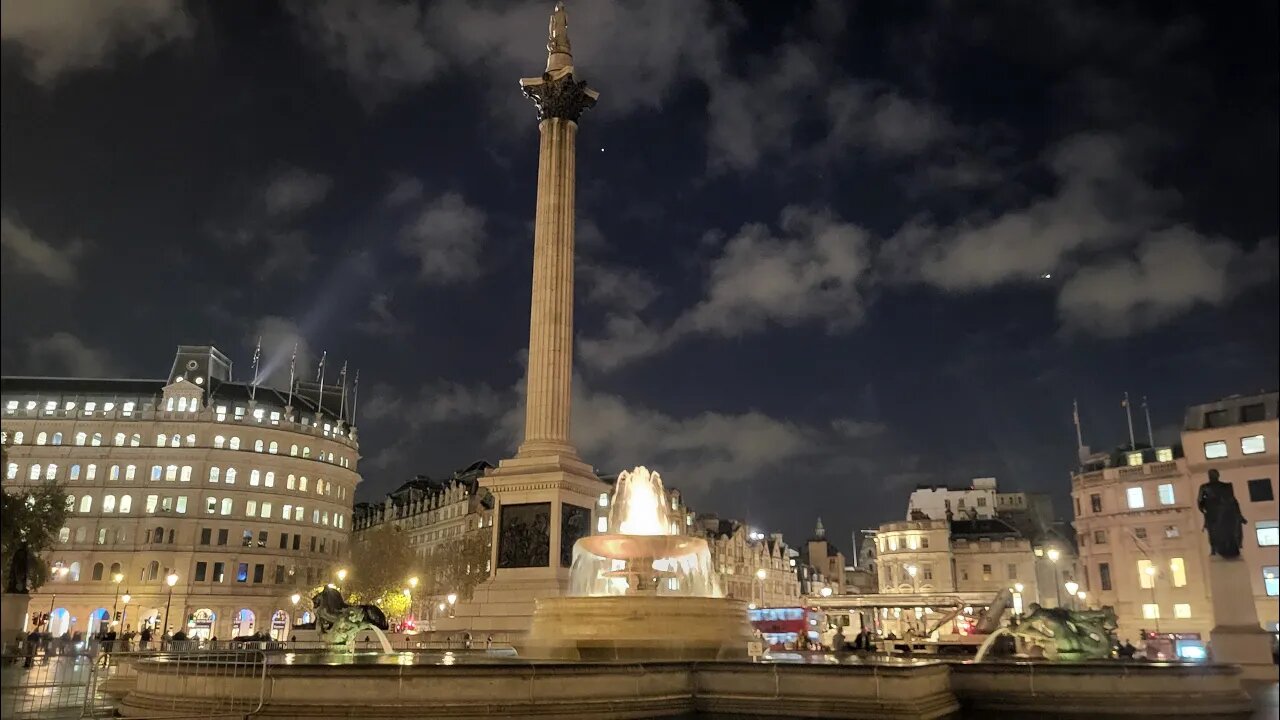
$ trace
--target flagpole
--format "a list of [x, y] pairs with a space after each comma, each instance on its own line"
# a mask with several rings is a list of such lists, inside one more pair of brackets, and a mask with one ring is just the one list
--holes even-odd
[[298, 344], [296, 341], [291, 359], [289, 384], [288, 389], [288, 397], [286, 407], [291, 408], [292, 406], [292, 397], [295, 380], [295, 368], [297, 356]]
[[1150, 447], [1154, 448], [1154, 439], [1149, 408], [1146, 396], [1144, 396], [1142, 401], [1148, 433]]
[[1128, 393], [1127, 390], [1124, 394], [1124, 398], [1122, 405], [1126, 411], [1130, 441], [1130, 446], [1131, 450], [1136, 448], [1136, 443], [1134, 435], [1134, 430]]
[[354, 427], [356, 423], [356, 417], [358, 397], [359, 368], [357, 370], [355, 376], [353, 387], [352, 409], [351, 424]]
[[1073, 420], [1077, 437], [1077, 446], [1078, 454], [1083, 448], [1082, 431], [1080, 418], [1078, 410], [1078, 400], [1073, 399]]
[[348, 363], [344, 360], [340, 375], [342, 389], [341, 392], [341, 396], [339, 418], [340, 421], [345, 421], [346, 403], [346, 394], [347, 390], [346, 381]]
[[327, 357], [327, 351], [323, 351], [319, 367], [319, 398], [317, 406], [317, 419], [323, 414], [324, 375], [325, 364]]
[[261, 347], [261, 336], [259, 336], [256, 347], [254, 352], [252, 365], [253, 367], [253, 377], [251, 383], [250, 393], [251, 401], [256, 401], [256, 390], [259, 380], [259, 367]]

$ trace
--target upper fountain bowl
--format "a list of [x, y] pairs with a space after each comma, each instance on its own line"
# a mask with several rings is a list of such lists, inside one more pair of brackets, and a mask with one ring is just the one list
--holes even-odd
[[705, 539], [676, 535], [597, 535], [581, 538], [576, 544], [579, 548], [600, 557], [615, 560], [656, 559], [665, 559], [697, 554], [700, 550], [705, 551], [707, 547]]

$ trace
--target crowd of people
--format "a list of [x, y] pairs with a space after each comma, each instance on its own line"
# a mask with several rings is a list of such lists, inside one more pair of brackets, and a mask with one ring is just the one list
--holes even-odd
[[38, 661], [42, 664], [48, 664], [51, 659], [61, 656], [87, 656], [94, 657], [105, 666], [111, 662], [111, 654], [118, 652], [127, 653], [137, 651], [144, 652], [177, 649], [177, 643], [187, 643], [187, 636], [181, 631], [172, 635], [167, 631], [157, 639], [151, 626], [144, 626], [140, 631], [129, 627], [119, 634], [115, 629], [105, 628], [87, 636], [79, 631], [54, 635], [37, 627], [25, 634], [19, 633], [5, 650], [4, 655], [13, 658], [23, 658], [23, 667], [31, 667]]

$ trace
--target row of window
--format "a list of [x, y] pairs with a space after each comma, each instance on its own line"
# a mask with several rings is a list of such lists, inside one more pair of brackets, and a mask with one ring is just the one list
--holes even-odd
[[[197, 447], [197, 436], [192, 432], [184, 437], [180, 434], [163, 434], [157, 434], [155, 446], [161, 448]], [[77, 432], [74, 436], [74, 445], [96, 447], [104, 445], [104, 437], [102, 433]], [[221, 435], [215, 435], [213, 443], [214, 449], [241, 450], [241, 438], [237, 436], [228, 437]], [[113, 438], [115, 447], [141, 447], [142, 441], [141, 435], [137, 433], [128, 436], [120, 431]], [[63, 435], [60, 431], [50, 434], [43, 431], [36, 434], [35, 445], [42, 446], [47, 444], [58, 446], [63, 445]], [[258, 438], [254, 443], [253, 451], [279, 455], [281, 446], [277, 440], [268, 442]], [[316, 452], [316, 459], [324, 462], [335, 463], [342, 467], [350, 467], [350, 460], [344, 456], [336, 456], [331, 452]], [[291, 444], [289, 453], [290, 457], [301, 457], [308, 460], [312, 457], [312, 448]], [[13, 436], [13, 445], [20, 445], [25, 441], [24, 431], [16, 431]], [[7, 437], [0, 439], [7, 441]]]
[[[192, 477], [192, 466], [152, 465], [150, 473], [150, 481], [190, 482]], [[47, 481], [58, 479], [59, 466], [54, 462], [44, 466], [36, 462], [29, 467], [27, 477], [31, 482], [43, 478]], [[271, 471], [262, 472], [256, 468], [249, 471], [248, 484], [252, 487], [262, 486], [272, 489], [275, 485], [275, 473]], [[214, 466], [209, 468], [208, 479], [210, 483], [236, 484], [237, 469], [228, 467], [224, 475], [219, 467]], [[108, 476], [111, 481], [120, 481], [122, 471], [126, 482], [136, 479], [137, 465], [111, 465]], [[307, 477], [288, 474], [285, 480], [286, 489], [307, 492], [309, 483]], [[335, 496], [335, 484], [322, 478], [316, 478], [314, 485], [316, 495]], [[82, 465], [72, 464], [69, 469], [67, 480], [78, 482], [81, 478]], [[16, 463], [9, 463], [6, 472], [6, 479], [16, 479], [20, 473], [20, 466]], [[89, 482], [96, 479], [97, 464], [90, 464], [85, 467], [84, 479]], [[346, 488], [340, 485], [336, 487], [336, 498], [341, 501], [347, 497]]]
[[[309, 536], [309, 552], [338, 555], [340, 550], [340, 542], [335, 539], [331, 544], [326, 537]], [[229, 530], [225, 528], [217, 528], [216, 543], [214, 543], [214, 528], [201, 528], [199, 545], [206, 546], [214, 545], [225, 546], [229, 544]], [[240, 546], [266, 548], [268, 544], [269, 534], [267, 530], [258, 530], [256, 534], [250, 529], [243, 529]], [[278, 549], [300, 551], [302, 547], [302, 535], [279, 532]]]
[[[198, 412], [201, 408], [199, 398], [174, 395], [166, 399], [165, 410], [169, 412]], [[256, 408], [251, 416], [258, 423], [269, 421], [271, 425], [279, 425], [282, 419], [281, 411], [268, 411], [264, 408]], [[343, 437], [340, 427], [329, 423], [321, 424], [317, 422], [315, 426], [321, 429], [326, 437]], [[126, 401], [120, 405], [120, 416], [128, 418], [133, 416], [138, 407], [134, 401]], [[98, 408], [97, 401], [86, 401], [82, 407], [82, 416], [93, 417]], [[229, 412], [228, 405], [218, 405], [214, 414], [218, 422], [223, 422], [227, 420]], [[43, 415], [52, 416], [58, 411], [58, 400], [45, 401]], [[230, 410], [235, 421], [242, 421], [246, 416], [246, 407], [237, 405]], [[76, 401], [66, 401], [63, 406], [64, 416], [74, 415], [78, 407]], [[9, 400], [6, 404], [6, 414], [14, 415], [22, 404], [17, 400]], [[103, 403], [102, 414], [109, 417], [116, 409], [117, 405], [114, 401]], [[30, 400], [25, 403], [25, 410], [33, 413], [39, 406], [38, 400]], [[313, 423], [311, 417], [303, 415], [300, 419], [303, 427], [311, 427]]]
[[[174, 512], [178, 514], [187, 514], [188, 496], [163, 496], [151, 494], [146, 496], [144, 512], [148, 514]], [[115, 494], [102, 495], [101, 514], [117, 513], [126, 515], [132, 511], [133, 495], [121, 495], [118, 503]], [[342, 530], [346, 527], [345, 514], [339, 512], [312, 508], [311, 519], [313, 524], [334, 527]], [[205, 513], [229, 516], [234, 512], [234, 498], [205, 496]], [[245, 517], [272, 518], [273, 502], [250, 499], [243, 504]], [[78, 504], [75, 495], [67, 495], [67, 511], [85, 514], [93, 512], [93, 495], [80, 496]], [[280, 520], [287, 521], [303, 522], [306, 517], [304, 506], [286, 503], [281, 506]]]
[[[247, 583], [250, 576], [250, 563], [232, 563], [199, 561], [195, 563], [193, 582], [225, 582], [225, 567], [229, 564], [236, 566], [236, 583]], [[69, 564], [59, 561], [53, 565], [55, 580], [77, 582], [81, 580], [81, 563], [76, 561]], [[158, 582], [170, 573], [170, 567], [162, 567], [158, 561], [152, 561], [139, 570], [137, 582]], [[108, 567], [99, 561], [92, 566], [90, 581], [113, 580], [117, 574], [123, 574], [121, 563], [115, 562]], [[287, 577], [291, 583], [297, 571], [296, 566], [276, 564], [274, 578], [275, 584], [284, 584]], [[252, 576], [255, 584], [264, 583], [264, 564], [254, 564]], [[318, 569], [307, 567], [307, 586], [323, 575]]]
[[[1240, 454], [1247, 455], [1266, 453], [1266, 444], [1264, 435], [1259, 434], [1239, 438]], [[1204, 442], [1204, 451], [1206, 459], [1218, 459], [1227, 458], [1229, 454], [1227, 441], [1222, 440]]]

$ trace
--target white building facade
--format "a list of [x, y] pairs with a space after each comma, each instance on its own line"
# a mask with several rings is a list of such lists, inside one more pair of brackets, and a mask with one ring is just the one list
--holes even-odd
[[51, 633], [97, 632], [105, 620], [118, 629], [184, 630], [189, 636], [225, 639], [265, 631], [282, 638], [296, 620], [291, 596], [320, 582], [346, 551], [360, 450], [343, 387], [301, 383], [286, 392], [231, 381], [231, 362], [212, 346], [181, 346], [167, 380], [4, 377], [0, 383], [2, 437], [8, 455], [3, 477], [6, 492], [48, 482], [59, 482], [67, 494], [68, 517], [46, 559], [54, 569], [52, 579], [31, 596], [30, 612], [49, 612]]

